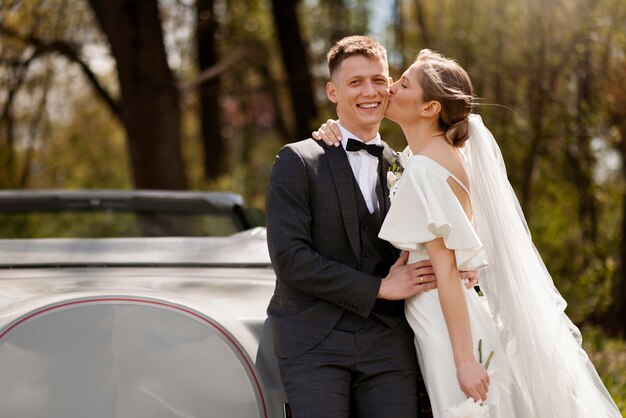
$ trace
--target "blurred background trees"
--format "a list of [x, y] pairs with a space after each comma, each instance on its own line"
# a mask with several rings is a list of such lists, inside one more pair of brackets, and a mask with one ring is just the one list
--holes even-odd
[[[0, 0], [0, 188], [113, 188], [226, 189], [242, 193], [248, 202], [262, 209], [273, 157], [282, 144], [304, 138], [322, 121], [335, 114], [323, 91], [327, 78], [325, 54], [334, 41], [348, 34], [370, 34], [388, 48], [391, 76], [398, 77], [422, 48], [431, 48], [458, 60], [469, 72], [482, 103], [478, 109], [503, 149], [510, 177], [527, 217], [537, 246], [562, 293], [569, 302], [568, 312], [577, 324], [623, 337], [626, 330], [626, 140], [626, 4], [621, 0], [438, 1], [410, 0], [106, 0]], [[404, 148], [402, 133], [392, 122], [382, 123], [382, 136], [397, 149]]]

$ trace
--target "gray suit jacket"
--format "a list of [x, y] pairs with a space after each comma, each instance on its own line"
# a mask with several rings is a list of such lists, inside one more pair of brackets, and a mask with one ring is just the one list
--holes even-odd
[[[270, 254], [277, 277], [275, 293], [268, 307], [268, 316], [274, 320], [277, 329], [276, 352], [281, 357], [287, 358], [300, 354], [316, 345], [328, 334], [346, 310], [367, 318], [376, 300], [381, 278], [359, 271], [361, 246], [354, 177], [343, 147], [330, 147], [324, 143], [310, 139], [284, 146], [276, 158], [267, 197], [267, 231]], [[386, 144], [381, 161], [383, 174], [387, 172], [395, 154]], [[384, 216], [389, 206], [386, 180], [383, 175], [382, 183], [385, 200], [380, 206]]]

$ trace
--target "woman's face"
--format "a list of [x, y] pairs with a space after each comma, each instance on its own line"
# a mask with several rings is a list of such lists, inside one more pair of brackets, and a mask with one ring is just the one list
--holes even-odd
[[401, 124], [407, 122], [418, 120], [423, 106], [427, 104], [423, 100], [423, 91], [421, 86], [418, 81], [418, 70], [416, 64], [412, 64], [404, 73], [400, 79], [393, 83], [390, 89], [390, 95], [389, 102], [385, 116], [389, 119]]

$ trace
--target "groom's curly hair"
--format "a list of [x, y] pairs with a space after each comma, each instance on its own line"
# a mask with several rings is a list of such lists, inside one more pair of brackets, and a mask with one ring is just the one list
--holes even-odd
[[387, 66], [387, 53], [384, 47], [372, 38], [365, 36], [356, 35], [345, 37], [338, 41], [330, 50], [327, 55], [328, 67], [331, 78], [340, 65], [346, 58], [357, 55], [360, 55], [371, 58], [382, 59]]

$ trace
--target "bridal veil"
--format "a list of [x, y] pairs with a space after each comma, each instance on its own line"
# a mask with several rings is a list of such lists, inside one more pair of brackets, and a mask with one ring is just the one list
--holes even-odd
[[492, 134], [484, 125], [480, 116], [472, 114], [469, 118], [469, 138], [464, 149], [469, 166], [474, 224], [487, 252], [489, 267], [481, 271], [480, 282], [498, 329], [500, 339], [520, 393], [520, 410], [527, 410], [529, 417], [546, 418], [561, 418], [622, 417], [581, 345], [581, 333], [564, 313], [566, 303], [555, 287], [551, 277], [531, 240], [530, 232], [515, 194], [508, 180], [501, 152]]

